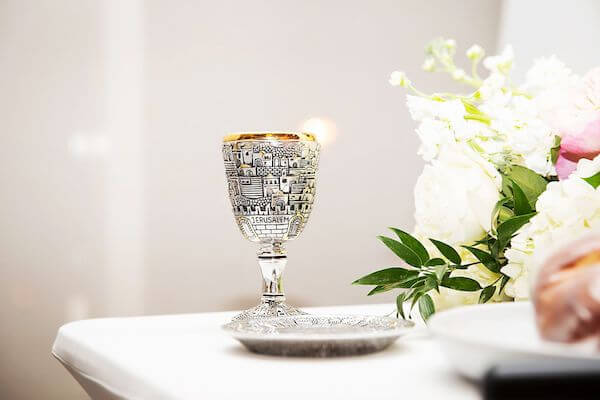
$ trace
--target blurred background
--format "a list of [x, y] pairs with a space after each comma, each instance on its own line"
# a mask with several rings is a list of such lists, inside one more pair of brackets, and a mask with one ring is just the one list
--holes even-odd
[[307, 306], [393, 301], [391, 296], [366, 298], [366, 289], [349, 285], [356, 277], [396, 262], [395, 257], [374, 239], [389, 226], [413, 228], [412, 188], [423, 164], [416, 154], [418, 143], [406, 107], [404, 90], [388, 85], [389, 72], [401, 68], [424, 92], [454, 88], [447, 76], [422, 72], [423, 47], [430, 39], [441, 35], [457, 39], [459, 55], [475, 42], [492, 54], [508, 43], [515, 45], [518, 80], [536, 56], [556, 54], [580, 73], [600, 62], [596, 44], [600, 33], [600, 3], [590, 0], [576, 2], [544, 1], [331, 1], [0, 0], [0, 384], [1, 399], [85, 399], [86, 395], [49, 352], [57, 329], [66, 322], [86, 318], [231, 310], [253, 306], [258, 301], [260, 282], [255, 245], [242, 239], [230, 212], [220, 148], [222, 136], [232, 131], [313, 129], [324, 141], [318, 183], [318, 195], [312, 217], [300, 240], [290, 244], [285, 286], [290, 303]]

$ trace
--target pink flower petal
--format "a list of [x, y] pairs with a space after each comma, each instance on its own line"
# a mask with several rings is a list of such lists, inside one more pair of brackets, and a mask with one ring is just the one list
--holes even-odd
[[600, 153], [600, 119], [596, 119], [588, 123], [583, 130], [583, 131], [575, 135], [572, 134], [563, 136], [561, 143], [561, 153], [566, 158], [572, 161], [576, 161], [582, 158], [592, 159]]
[[565, 157], [563, 153], [562, 146], [555, 165], [556, 170], [558, 176], [560, 180], [567, 179], [571, 173], [575, 171], [577, 167], [577, 161], [572, 161]]

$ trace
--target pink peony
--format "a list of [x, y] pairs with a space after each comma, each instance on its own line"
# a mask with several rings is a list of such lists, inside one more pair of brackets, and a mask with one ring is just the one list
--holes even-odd
[[588, 159], [592, 159], [600, 153], [600, 117], [588, 123], [583, 130], [575, 134], [563, 134], [560, 147], [559, 155], [556, 164], [557, 173], [560, 179], [566, 179], [576, 168], [578, 161], [583, 158]]
[[600, 153], [600, 68], [595, 68], [587, 73], [577, 86], [561, 93], [555, 92], [553, 96], [561, 96], [559, 101], [555, 98], [547, 102], [553, 106], [546, 109], [546, 121], [559, 132], [562, 139], [558, 158], [556, 164], [557, 173], [560, 179], [565, 179], [575, 170], [577, 163], [580, 159], [592, 159]]

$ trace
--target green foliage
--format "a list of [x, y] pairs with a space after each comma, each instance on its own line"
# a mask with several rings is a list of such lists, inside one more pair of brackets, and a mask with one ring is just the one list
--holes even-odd
[[464, 98], [460, 98], [466, 111], [464, 118], [468, 120], [476, 120], [487, 125], [491, 124], [491, 118], [486, 114], [479, 110], [475, 105]]
[[495, 254], [496, 256], [505, 249], [514, 234], [532, 218], [536, 213], [530, 213], [513, 217], [501, 223], [497, 228], [497, 240], [492, 248], [492, 254]]
[[397, 313], [398, 314], [404, 319], [406, 319], [404, 311], [404, 307], [403, 307], [406, 295], [406, 292], [403, 292], [398, 295], [396, 299]]
[[520, 187], [527, 198], [531, 206], [534, 207], [539, 195], [545, 191], [548, 182], [542, 176], [523, 166], [513, 165], [506, 176], [512, 183], [516, 183]]
[[584, 180], [590, 184], [594, 189], [598, 188], [599, 185], [600, 187], [600, 172], [599, 172], [587, 178], [583, 178], [583, 180]]
[[491, 285], [486, 287], [481, 291], [479, 299], [479, 303], [485, 303], [489, 301], [493, 296], [494, 295], [496, 290], [496, 286]]
[[400, 242], [385, 236], [378, 236], [378, 240], [379, 239], [391, 250], [400, 258], [407, 263], [413, 266], [418, 267], [422, 265], [422, 262], [420, 258], [411, 248], [404, 244]]
[[481, 285], [475, 280], [467, 277], [449, 277], [444, 279], [441, 283], [442, 286], [456, 290], [465, 291], [476, 291], [481, 289]]
[[[358, 285], [374, 285], [368, 295], [374, 295], [396, 289], [401, 291], [396, 298], [398, 316], [406, 318], [405, 311], [417, 305], [422, 316], [426, 321], [435, 311], [435, 305], [430, 294], [433, 290], [439, 292], [441, 287], [467, 292], [479, 292], [479, 303], [486, 303], [493, 300], [494, 296], [502, 294], [506, 285], [510, 278], [502, 273], [502, 269], [507, 263], [504, 253], [510, 246], [511, 239], [535, 214], [535, 204], [539, 196], [545, 189], [548, 182], [543, 177], [524, 167], [512, 166], [503, 176], [502, 187], [503, 197], [496, 203], [491, 216], [492, 227], [486, 236], [472, 244], [462, 246], [478, 261], [465, 263], [456, 249], [448, 244], [432, 238], [428, 239], [439, 252], [440, 257], [429, 253], [425, 243], [406, 232], [396, 228], [390, 228], [400, 240], [382, 236], [377, 237], [407, 265], [403, 267], [386, 268], [372, 273], [352, 282]], [[460, 274], [454, 274], [458, 270], [467, 270], [471, 265], [481, 264], [497, 277], [494, 282], [484, 287], [476, 280]], [[600, 173], [584, 179], [596, 188], [600, 185]], [[465, 109], [473, 114], [478, 111], [469, 104], [465, 104]]]
[[408, 247], [415, 253], [420, 257], [421, 264], [426, 263], [429, 259], [429, 255], [425, 247], [415, 238], [411, 235], [399, 229], [395, 228], [389, 228], [396, 234], [402, 243]]
[[512, 189], [514, 205], [514, 213], [517, 215], [521, 215], [528, 214], [532, 212], [532, 208], [525, 194], [521, 188], [517, 183], [513, 181], [512, 184]]
[[353, 284], [360, 285], [384, 285], [397, 283], [418, 275], [418, 271], [401, 268], [397, 267], [393, 267], [374, 272], [363, 277], [353, 282]]
[[446, 265], [446, 263], [443, 259], [439, 258], [435, 258], [428, 260], [425, 264], [426, 267], [437, 266], [442, 265]]
[[461, 259], [459, 255], [454, 248], [449, 245], [437, 240], [429, 238], [429, 239], [436, 247], [447, 259], [455, 264], [460, 265], [461, 263]]
[[435, 312], [435, 307], [433, 302], [430, 296], [426, 294], [419, 299], [419, 310], [422, 317], [426, 322], [432, 314], [436, 313]]
[[561, 141], [561, 137], [559, 136], [554, 136], [554, 141], [553, 146], [551, 149], [551, 158], [552, 164], [556, 164], [559, 154]]
[[482, 264], [492, 272], [497, 273], [499, 272], [500, 268], [497, 261], [491, 254], [484, 251], [475, 247], [469, 246], [462, 246], [471, 252]]

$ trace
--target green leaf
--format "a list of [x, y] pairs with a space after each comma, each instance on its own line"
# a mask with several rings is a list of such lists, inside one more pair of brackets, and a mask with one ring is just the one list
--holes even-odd
[[439, 293], [439, 283], [436, 275], [435, 274], [431, 274], [426, 276], [426, 286], [430, 286], [434, 289]]
[[479, 121], [488, 125], [490, 124], [491, 120], [489, 116], [481, 111], [473, 104], [464, 99], [461, 99], [466, 112], [464, 118], [468, 120], [470, 119]]
[[447, 263], [447, 262], [440, 258], [435, 258], [428, 260], [425, 264], [426, 267], [436, 266], [441, 265], [446, 265]]
[[513, 235], [533, 217], [537, 213], [528, 213], [530, 214], [521, 215], [513, 217], [505, 221], [498, 226], [497, 231], [497, 241], [494, 246], [495, 254], [499, 254], [506, 246], [510, 241]]
[[481, 292], [479, 299], [479, 303], [485, 303], [491, 299], [494, 295], [496, 290], [496, 287], [492, 285], [493, 286], [488, 286], [484, 288]]
[[434, 272], [439, 282], [440, 281], [441, 282], [442, 281], [444, 276], [448, 269], [448, 266], [445, 264], [441, 265], [436, 265], [434, 268]]
[[512, 187], [514, 202], [514, 209], [516, 215], [521, 215], [528, 214], [532, 212], [532, 208], [525, 194], [521, 188], [517, 183], [513, 181], [512, 183]]
[[417, 304], [418, 300], [427, 292], [421, 288], [418, 289], [415, 289], [411, 295], [412, 299], [410, 307], [410, 312], [413, 309], [415, 304]]
[[503, 275], [502, 278], [500, 286], [499, 293], [501, 293], [504, 289], [504, 288], [510, 279], [510, 277], [506, 275]]
[[409, 264], [413, 266], [418, 267], [422, 266], [421, 260], [419, 256], [412, 250], [409, 247], [402, 243], [393, 239], [383, 236], [378, 236], [378, 240], [379, 239], [400, 258]]
[[600, 172], [598, 172], [590, 177], [584, 178], [582, 179], [584, 180], [590, 184], [594, 189], [598, 188], [599, 185], [600, 187]]
[[416, 277], [419, 271], [396, 267], [392, 267], [374, 272], [365, 276], [360, 278], [352, 283], [358, 285], [383, 285], [395, 283], [400, 282], [408, 278], [412, 277]]
[[442, 281], [442, 286], [453, 289], [463, 291], [476, 291], [481, 289], [480, 284], [475, 280], [470, 278], [464, 277], [448, 277]]
[[531, 206], [534, 206], [540, 194], [544, 192], [548, 182], [542, 176], [523, 166], [513, 165], [507, 176], [521, 188], [528, 200]]
[[417, 277], [416, 274], [395, 283], [383, 285], [379, 285], [373, 288], [366, 296], [370, 296], [381, 293], [396, 289], [410, 288], [416, 285], [425, 280], [425, 277]]
[[408, 279], [402, 281], [395, 284], [398, 288], [412, 288], [419, 285], [420, 284], [424, 281], [425, 281], [425, 277], [421, 276], [423, 277], [411, 278], [406, 278]]
[[490, 241], [494, 240], [493, 239], [489, 234], [482, 239], [478, 240], [474, 242], [474, 245], [489, 245]]
[[499, 211], [498, 218], [498, 222], [501, 223], [515, 216], [514, 212], [509, 208], [505, 206], [501, 206]]
[[465, 99], [461, 99], [462, 102], [466, 112], [470, 114], [483, 114], [474, 104], [469, 102]]
[[503, 175], [502, 176], [502, 188], [501, 190], [503, 195], [507, 198], [512, 198], [512, 191], [511, 182], [507, 176]]
[[399, 238], [401, 242], [407, 246], [414, 252], [418, 255], [420, 259], [422, 264], [425, 263], [429, 260], [429, 255], [425, 247], [421, 243], [420, 241], [411, 235], [401, 230], [396, 228], [390, 227], [390, 228]]
[[[501, 210], [506, 203], [510, 201], [509, 197], [504, 197], [497, 201], [492, 211], [491, 220], [491, 222], [492, 232], [495, 233], [501, 211]], [[480, 244], [478, 243], [476, 242], [476, 244]]]
[[428, 294], [424, 294], [419, 300], [419, 310], [422, 317], [426, 322], [432, 314], [436, 313], [435, 312], [435, 307], [433, 302], [431, 298]]
[[490, 254], [480, 249], [474, 247], [468, 246], [462, 246], [474, 255], [477, 259], [479, 261], [487, 268], [492, 272], [497, 273], [499, 272], [500, 268], [495, 258]]
[[556, 164], [559, 154], [561, 141], [561, 137], [559, 136], [554, 136], [554, 141], [553, 146], [551, 149], [551, 160], [552, 164]]
[[406, 319], [404, 312], [403, 306], [406, 294], [407, 293], [401, 293], [397, 296], [396, 300], [397, 312], [403, 319]]
[[449, 245], [431, 238], [429, 240], [435, 245], [442, 255], [455, 264], [460, 265], [462, 260], [456, 250]]
[[396, 288], [393, 283], [388, 285], [383, 285], [375, 286], [372, 290], [368, 292], [367, 296], [371, 296], [376, 294], [385, 292]]
[[405, 301], [411, 300], [410, 310], [412, 311], [414, 305], [418, 302], [419, 298], [437, 286], [437, 281], [434, 276], [430, 275], [426, 277], [420, 277], [425, 280], [419, 284], [415, 284], [406, 296]]

